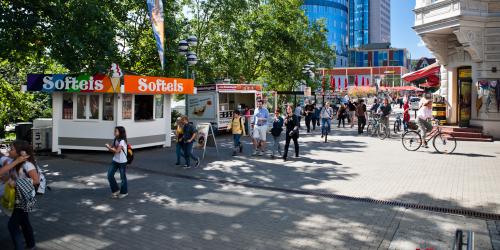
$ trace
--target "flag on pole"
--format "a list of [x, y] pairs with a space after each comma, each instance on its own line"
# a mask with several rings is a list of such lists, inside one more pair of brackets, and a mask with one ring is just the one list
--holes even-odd
[[356, 74], [355, 79], [355, 86], [357, 89], [358, 85], [358, 77]]
[[152, 24], [152, 27], [155, 38], [160, 61], [162, 70], [164, 69], [164, 41], [164, 18], [163, 5], [162, 0], [147, 0], [147, 4], [149, 13], [150, 20]]
[[338, 81], [338, 89], [340, 92], [341, 86], [341, 80], [339, 76], [337, 83]]
[[346, 89], [347, 91], [348, 85], [348, 81], [346, 77], [344, 80], [344, 89]]
[[332, 74], [330, 77], [330, 89], [332, 93], [333, 93], [333, 92], [335, 89], [335, 78]]
[[362, 78], [361, 86], [365, 86], [365, 79], [363, 75]]

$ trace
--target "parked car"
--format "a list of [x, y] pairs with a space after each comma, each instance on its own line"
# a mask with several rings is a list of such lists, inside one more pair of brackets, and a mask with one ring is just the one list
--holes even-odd
[[411, 97], [409, 102], [410, 104], [410, 108], [413, 110], [418, 110], [419, 106], [420, 98], [416, 97]]

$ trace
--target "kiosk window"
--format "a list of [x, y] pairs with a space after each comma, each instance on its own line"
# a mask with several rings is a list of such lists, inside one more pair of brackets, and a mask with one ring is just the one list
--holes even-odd
[[123, 95], [122, 100], [122, 119], [126, 120], [127, 119], [132, 119], [132, 95], [128, 94], [129, 95]]
[[63, 96], [63, 112], [62, 119], [73, 119], [73, 94], [69, 93], [64, 93]]
[[161, 118], [163, 118], [164, 102], [164, 95], [155, 95], [155, 117], [156, 119]]
[[77, 95], [77, 119], [99, 119], [99, 95]]
[[137, 120], [153, 120], [153, 116], [154, 96], [152, 95], [135, 95], [135, 106], [134, 104], [135, 112], [134, 119]]
[[88, 119], [99, 119], [99, 95], [89, 95], [89, 109], [88, 109], [90, 112], [88, 116]]
[[103, 97], [103, 120], [109, 121], [113, 121], [114, 119], [114, 95], [112, 94], [104, 94]]
[[86, 112], [87, 100], [87, 96], [85, 95], [77, 95], [77, 119], [86, 119]]

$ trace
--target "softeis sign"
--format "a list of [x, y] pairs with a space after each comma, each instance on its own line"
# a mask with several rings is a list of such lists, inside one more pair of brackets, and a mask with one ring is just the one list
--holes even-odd
[[27, 91], [54, 92], [72, 92], [95, 93], [119, 93], [142, 94], [194, 94], [194, 81], [191, 79], [169, 78], [160, 77], [140, 76], [124, 75], [124, 87], [122, 92], [120, 86], [113, 86], [110, 77], [101, 74], [91, 75], [86, 74], [76, 75], [54, 74], [28, 74]]

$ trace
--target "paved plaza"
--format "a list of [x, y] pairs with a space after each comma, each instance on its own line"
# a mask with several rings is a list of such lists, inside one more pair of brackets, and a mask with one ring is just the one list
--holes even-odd
[[[213, 148], [208, 148], [207, 155], [198, 169], [184, 169], [174, 166], [175, 154], [172, 148], [157, 148], [137, 151], [135, 161], [129, 171], [129, 196], [120, 200], [111, 200], [106, 174], [110, 159], [109, 154], [89, 152], [66, 152], [63, 158], [41, 157], [53, 190], [40, 199], [40, 209], [31, 215], [39, 249], [414, 249], [419, 248], [450, 249], [456, 229], [475, 231], [475, 249], [500, 249], [500, 222], [492, 220], [346, 199], [330, 198], [326, 194], [394, 201], [445, 208], [457, 208], [492, 214], [500, 214], [500, 162], [500, 146], [498, 142], [488, 143], [460, 142], [454, 155], [437, 155], [432, 148], [411, 152], [405, 151], [396, 135], [385, 140], [356, 135], [354, 129], [335, 129], [329, 143], [322, 143], [317, 130], [311, 134], [302, 134], [300, 139], [300, 157], [287, 162], [267, 156], [251, 157], [249, 138], [245, 139], [245, 151], [241, 156], [230, 157], [231, 139], [227, 136], [218, 136], [219, 156]], [[0, 247], [8, 249], [12, 247], [6, 227], [7, 217], [1, 215]]]

